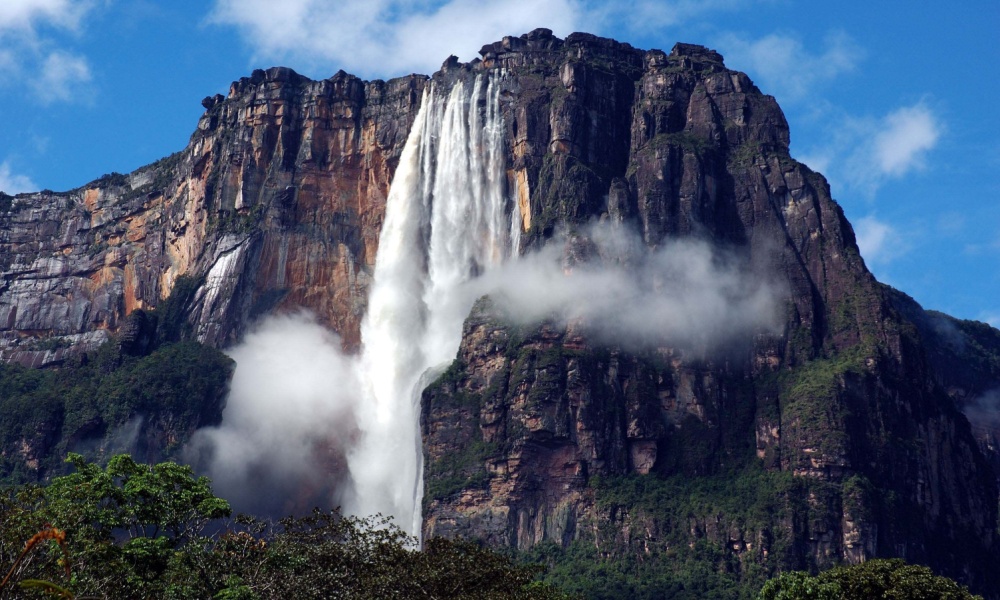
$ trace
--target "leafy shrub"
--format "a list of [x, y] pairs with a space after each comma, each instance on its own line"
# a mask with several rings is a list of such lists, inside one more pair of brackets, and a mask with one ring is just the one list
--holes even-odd
[[786, 573], [768, 582], [757, 596], [757, 600], [868, 600], [881, 598], [896, 600], [982, 600], [981, 596], [974, 596], [964, 587], [952, 580], [935, 574], [926, 566], [910, 565], [899, 559], [876, 559], [858, 565], [834, 568], [814, 576], [801, 572]]

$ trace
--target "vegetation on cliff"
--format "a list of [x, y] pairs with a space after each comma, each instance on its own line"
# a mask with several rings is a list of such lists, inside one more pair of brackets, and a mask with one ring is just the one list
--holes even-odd
[[981, 598], [949, 578], [939, 576], [926, 566], [910, 565], [899, 559], [875, 559], [856, 565], [839, 566], [827, 569], [808, 553], [806, 539], [833, 547], [828, 523], [845, 513], [858, 515], [857, 496], [871, 493], [871, 484], [855, 476], [840, 484], [793, 476], [789, 473], [749, 469], [743, 472], [714, 476], [660, 478], [654, 475], [599, 479], [593, 483], [600, 516], [593, 531], [586, 531], [566, 549], [547, 541], [526, 553], [527, 559], [548, 566], [543, 580], [569, 593], [593, 600], [635, 600], [652, 599], [693, 600], [707, 598], [742, 600], [868, 600], [874, 598], [972, 600]]
[[54, 369], [30, 369], [14, 364], [0, 362], [0, 482], [17, 483], [40, 481], [63, 471], [60, 462], [69, 450], [96, 457], [107, 457], [116, 452], [132, 452], [144, 460], [156, 461], [176, 456], [196, 428], [219, 423], [235, 363], [220, 351], [193, 341], [183, 341], [185, 308], [198, 282], [180, 277], [172, 293], [155, 312], [134, 311], [117, 338]]
[[118, 449], [167, 457], [177, 454], [186, 439], [197, 427], [219, 422], [233, 362], [219, 351], [193, 342], [182, 342], [165, 346], [144, 357], [121, 356], [110, 344], [76, 364], [53, 370], [35, 370], [9, 364], [0, 364], [0, 441], [0, 479], [10, 482], [37, 481], [59, 470], [59, 459], [69, 449], [103, 456]]
[[592, 483], [598, 513], [597, 526], [583, 530], [566, 552], [550, 543], [540, 545], [527, 554], [550, 567], [545, 580], [574, 593], [596, 599], [717, 598], [750, 599], [776, 571], [792, 569], [816, 570], [819, 565], [808, 557], [801, 537], [821, 538], [828, 532], [818, 529], [839, 516], [840, 485], [793, 476], [786, 472], [772, 472], [751, 468], [742, 472], [700, 477], [640, 475], [595, 479]]

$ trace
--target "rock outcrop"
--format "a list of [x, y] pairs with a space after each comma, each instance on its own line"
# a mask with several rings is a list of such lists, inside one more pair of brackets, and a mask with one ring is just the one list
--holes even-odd
[[347, 346], [356, 346], [388, 187], [427, 78], [415, 76], [389, 81], [366, 82], [341, 72], [327, 80], [312, 81], [284, 68], [273, 68], [234, 82], [227, 98], [211, 98], [187, 149], [128, 175], [110, 174], [69, 193], [44, 192], [5, 197], [0, 226], [0, 346], [6, 359], [38, 367], [62, 362], [72, 353], [99, 345], [118, 329], [133, 310], [154, 307], [169, 294], [180, 274], [201, 279], [191, 319], [199, 340], [222, 347], [235, 341], [254, 317], [275, 309], [304, 308], [315, 312], [323, 323], [340, 332]]

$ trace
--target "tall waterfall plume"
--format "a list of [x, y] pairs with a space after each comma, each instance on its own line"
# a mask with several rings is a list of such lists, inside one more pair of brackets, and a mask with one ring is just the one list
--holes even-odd
[[422, 447], [419, 424], [419, 398], [431, 374], [454, 359], [460, 343], [462, 323], [475, 299], [462, 288], [469, 282], [517, 253], [522, 219], [509, 192], [505, 166], [504, 125], [500, 109], [501, 71], [454, 82], [449, 89], [434, 83], [425, 90], [420, 108], [405, 145], [389, 193], [366, 316], [362, 324], [362, 351], [359, 368], [367, 399], [358, 415], [362, 438], [348, 459], [355, 495], [346, 510], [358, 516], [379, 513], [393, 516], [400, 527], [419, 537], [422, 523]]

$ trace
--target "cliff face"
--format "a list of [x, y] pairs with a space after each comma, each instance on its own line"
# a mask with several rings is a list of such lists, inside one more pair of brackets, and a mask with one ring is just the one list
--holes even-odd
[[[996, 332], [967, 326], [959, 348], [923, 309], [874, 281], [859, 255], [854, 235], [822, 176], [788, 156], [789, 128], [775, 100], [705, 47], [679, 44], [668, 54], [577, 33], [562, 40], [540, 30], [485, 46], [472, 64], [449, 60], [432, 79], [442, 85], [469, 72], [504, 69], [503, 110], [509, 189], [514, 190], [523, 225], [521, 251], [537, 249], [557, 231], [600, 220], [636, 230], [651, 251], [677, 239], [701, 239], [740, 257], [746, 267], [777, 275], [784, 289], [780, 333], [761, 335], [719, 354], [666, 345], [639, 349], [602, 345], [577, 328], [551, 323], [515, 326], [488, 299], [480, 301], [466, 322], [457, 361], [423, 396], [422, 421], [426, 465], [425, 534], [471, 536], [522, 549], [574, 544], [599, 549], [604, 557], [642, 557], [707, 543], [737, 579], [777, 568], [822, 566], [890, 555], [927, 563], [993, 594], [1000, 591], [989, 564], [997, 549], [997, 483], [982, 450], [996, 445], [996, 420], [977, 420], [979, 445], [959, 407], [968, 411], [1000, 381]], [[76, 191], [5, 197], [0, 226], [0, 342], [5, 360], [38, 366], [56, 364], [118, 331], [133, 310], [158, 306], [184, 274], [196, 285], [187, 320], [195, 337], [213, 346], [230, 345], [259, 314], [305, 307], [356, 347], [389, 184], [428, 77], [366, 82], [342, 73], [314, 82], [285, 69], [270, 69], [234, 83], [227, 98], [206, 98], [206, 111], [186, 150], [126, 176], [110, 174]], [[709, 498], [699, 505], [670, 504], [681, 496]], [[742, 494], [749, 503], [735, 507], [717, 500]], [[971, 352], [978, 358], [975, 368], [954, 368]]]
[[[863, 265], [852, 231], [823, 178], [788, 156], [788, 128], [779, 107], [743, 74], [726, 69], [718, 53], [679, 43], [669, 55], [575, 33], [564, 41], [536, 32], [484, 47], [482, 61], [464, 68], [505, 67], [512, 91], [504, 104], [513, 174], [530, 191], [521, 203], [528, 249], [550, 235], [557, 226], [601, 219], [635, 226], [650, 249], [676, 238], [707, 239], [744, 257], [748, 264], [778, 273], [787, 286], [782, 336], [760, 336], [735, 353], [713, 356], [667, 347], [633, 351], [591, 343], [583, 334], [552, 324], [523, 330], [483, 303], [466, 323], [459, 357], [444, 378], [425, 392], [423, 414], [426, 455], [425, 533], [481, 537], [525, 550], [548, 540], [564, 545], [582, 539], [601, 549], [601, 556], [641, 556], [678, 542], [666, 533], [680, 527], [738, 559], [740, 565], [822, 566], [891, 554], [926, 563], [988, 588], [985, 561], [996, 550], [996, 484], [964, 418], [946, 392], [947, 377], [930, 365], [927, 332], [896, 308], [891, 291], [878, 284]], [[760, 467], [760, 482], [780, 472], [797, 478], [770, 520], [718, 509], [681, 518], [656, 516], [638, 495], [625, 504], [615, 490], [637, 476], [720, 478]]]
[[122, 326], [125, 316], [138, 308], [152, 308], [168, 296], [180, 274], [200, 280], [190, 320], [199, 340], [221, 347], [236, 340], [253, 317], [271, 310], [305, 307], [316, 313], [323, 323], [340, 332], [348, 346], [356, 345], [388, 187], [426, 80], [417, 76], [387, 82], [365, 82], [342, 72], [325, 81], [311, 81], [287, 69], [274, 68], [233, 83], [228, 97], [205, 98], [206, 111], [186, 150], [128, 175], [111, 174], [68, 193], [44, 192], [5, 198], [6, 207], [0, 216], [0, 260], [4, 285], [0, 291], [0, 346], [6, 359], [37, 366], [62, 362], [70, 354], [99, 345]]

